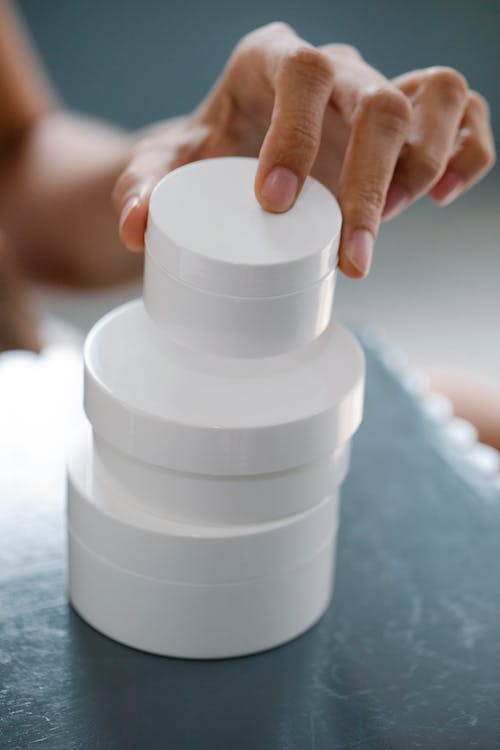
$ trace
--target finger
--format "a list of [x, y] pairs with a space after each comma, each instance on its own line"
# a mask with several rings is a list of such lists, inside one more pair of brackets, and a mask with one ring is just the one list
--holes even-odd
[[125, 170], [118, 179], [113, 190], [113, 202], [119, 216], [119, 232], [121, 240], [126, 247], [133, 251], [140, 251], [144, 249], [144, 236], [146, 228], [150, 196], [156, 184], [170, 169], [170, 154], [166, 154], [156, 148], [140, 154], [133, 158]]
[[[321, 49], [332, 58], [335, 78], [332, 96], [332, 108], [340, 113], [350, 129], [337, 191], [343, 214], [343, 227], [339, 251], [339, 266], [346, 275], [356, 278], [364, 277], [369, 271], [383, 206], [396, 163], [410, 124], [411, 106], [405, 95], [388, 81], [383, 75], [366, 63], [354, 48], [344, 45], [329, 45]], [[325, 134], [324, 139], [327, 143], [331, 136]]]
[[209, 130], [203, 125], [196, 124], [184, 130], [181, 137], [178, 133], [155, 134], [152, 130], [152, 135], [144, 138], [138, 144], [136, 152], [114, 186], [112, 199], [119, 216], [119, 233], [124, 246], [133, 251], [142, 251], [144, 247], [144, 236], [146, 229], [150, 196], [157, 183], [170, 171], [175, 168], [198, 158], [209, 135]]
[[410, 108], [407, 100], [402, 93], [388, 85], [365, 94], [359, 103], [341, 174], [339, 200], [343, 211], [344, 221], [339, 253], [339, 267], [348, 275], [354, 278], [363, 277], [368, 273], [372, 259], [374, 243], [377, 235], [386, 195], [400, 151], [406, 136], [410, 120]]
[[[339, 192], [339, 182], [343, 163], [350, 136], [355, 104], [359, 98], [359, 90], [361, 86], [383, 86], [387, 80], [374, 69], [369, 68], [355, 48], [344, 44], [329, 44], [318, 48], [330, 57], [334, 71], [334, 85], [330, 101], [325, 110], [320, 146], [311, 174], [326, 186], [336, 196]], [[349, 68], [359, 63], [367, 69], [369, 77], [360, 68], [346, 76], [345, 67]], [[356, 89], [352, 89], [353, 79]]]
[[451, 68], [432, 68], [425, 71], [416, 71], [396, 79], [393, 83], [405, 93], [411, 102], [413, 111], [411, 128], [407, 140], [397, 164], [393, 180], [387, 196], [384, 212], [384, 218], [392, 218], [400, 213], [412, 202], [430, 190], [439, 180], [444, 173], [456, 142], [457, 134], [466, 106], [468, 91], [467, 83], [461, 74]]
[[299, 38], [290, 29], [279, 27], [274, 34], [266, 37], [256, 58], [269, 84], [275, 93], [271, 122], [264, 139], [260, 152], [255, 184], [256, 196], [264, 209], [275, 212], [286, 211], [293, 205], [314, 162], [320, 144], [322, 127], [325, 110], [330, 97], [333, 83], [333, 70], [328, 57]]
[[450, 203], [479, 180], [491, 169], [495, 162], [495, 147], [490, 122], [489, 107], [484, 98], [476, 92], [470, 92], [466, 109], [460, 128], [456, 145], [452, 156], [441, 179], [436, 183], [430, 192], [430, 196], [441, 205], [446, 205]]
[[367, 64], [353, 48], [343, 45], [329, 45], [322, 50], [331, 56], [334, 68], [335, 80], [332, 95], [332, 105], [351, 128], [343, 163], [337, 192], [343, 215], [343, 227], [339, 251], [339, 266], [346, 275], [356, 278], [364, 277], [369, 271], [382, 210], [397, 159], [409, 128], [411, 109], [409, 102], [402, 92], [395, 88], [377, 71]]

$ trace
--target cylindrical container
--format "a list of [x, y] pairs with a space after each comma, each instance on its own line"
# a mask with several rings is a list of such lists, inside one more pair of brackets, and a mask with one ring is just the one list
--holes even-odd
[[116, 488], [100, 503], [92, 493], [93, 465], [92, 443], [86, 438], [74, 450], [68, 473], [68, 521], [70, 572], [69, 583], [73, 604], [92, 625], [119, 641], [152, 652], [180, 657], [209, 658], [236, 656], [268, 648], [297, 635], [313, 624], [324, 611], [330, 599], [338, 515], [338, 501], [336, 491], [309, 510], [274, 521], [236, 526], [180, 523], [144, 510]]
[[261, 523], [282, 519], [313, 507], [340, 487], [348, 471], [351, 445], [346, 443], [319, 459], [288, 470], [242, 476], [202, 474], [176, 471], [135, 459], [117, 449], [95, 433], [90, 438], [93, 442], [92, 495], [97, 502], [105, 502], [109, 496], [126, 496], [130, 502], [156, 515], [180, 522], [215, 525], [235, 525]]
[[341, 224], [340, 210], [329, 192], [318, 181], [307, 180], [300, 200], [286, 217], [264, 212], [253, 196], [254, 160], [242, 158], [197, 161], [172, 173], [159, 184], [152, 195], [146, 238], [144, 301], [147, 311], [168, 336], [184, 345], [231, 356], [266, 356], [288, 351], [308, 342], [322, 333], [330, 322]]
[[87, 416], [97, 434], [123, 453], [145, 462], [179, 471], [213, 475], [250, 475], [290, 469], [318, 459], [339, 447], [351, 438], [361, 422], [364, 374], [363, 354], [353, 335], [336, 323], [331, 323], [322, 335], [300, 348], [276, 356], [259, 358], [225, 357], [181, 346], [157, 335], [157, 326], [151, 321], [141, 301], [132, 301], [109, 313], [89, 333], [85, 348], [84, 403]]
[[160, 654], [196, 658], [235, 656], [265, 649], [295, 637], [318, 619], [330, 601], [338, 516], [338, 492], [349, 465], [350, 441], [361, 420], [365, 361], [354, 336], [330, 320], [340, 220], [338, 205], [326, 189], [310, 178], [292, 211], [280, 216], [263, 212], [253, 194], [256, 160], [234, 158], [199, 161], [169, 174], [153, 192], [148, 223], [144, 299], [124, 305], [103, 318], [90, 333], [85, 346], [85, 410], [89, 423], [83, 422], [68, 465], [69, 591], [74, 606], [93, 626], [123, 643]]

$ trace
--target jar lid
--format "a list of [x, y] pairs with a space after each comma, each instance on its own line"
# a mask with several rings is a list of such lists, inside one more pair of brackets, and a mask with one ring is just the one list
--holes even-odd
[[157, 328], [145, 311], [142, 301], [138, 300], [116, 309], [99, 321], [89, 334], [85, 348], [85, 410], [94, 430], [116, 448], [142, 461], [181, 471], [211, 474], [242, 475], [278, 471], [301, 465], [325, 455], [351, 438], [361, 421], [365, 370], [363, 353], [354, 336], [337, 323], [331, 323], [322, 334], [305, 346], [276, 356], [246, 359], [216, 355], [182, 346], [158, 334]]
[[330, 191], [315, 179], [308, 177], [292, 211], [281, 214], [274, 214], [263, 210], [254, 195], [254, 183], [258, 160], [244, 157], [224, 157], [198, 161], [172, 171], [156, 187], [151, 196], [146, 237], [146, 251], [168, 273], [185, 283], [214, 294], [247, 297], [273, 297], [293, 293], [317, 282], [335, 268], [342, 221], [339, 206]]
[[338, 495], [336, 489], [311, 508], [299, 513], [272, 521], [237, 525], [180, 523], [142, 507], [138, 499], [134, 502], [129, 495], [116, 487], [104, 496], [96, 496], [93, 490], [94, 462], [91, 441], [83, 430], [75, 439], [68, 461], [68, 526], [81, 542], [100, 557], [137, 575], [195, 585], [233, 583], [273, 576], [291, 569], [320, 551], [335, 535], [338, 522]]

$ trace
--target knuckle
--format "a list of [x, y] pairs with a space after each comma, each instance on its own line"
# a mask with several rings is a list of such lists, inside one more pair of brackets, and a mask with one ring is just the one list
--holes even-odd
[[235, 48], [235, 53], [243, 53], [252, 48], [259, 47], [268, 40], [285, 36], [295, 35], [293, 28], [285, 22], [281, 21], [274, 21], [254, 29], [246, 34], [240, 39]]
[[376, 117], [383, 122], [386, 128], [397, 133], [406, 134], [410, 125], [412, 114], [410, 102], [404, 94], [396, 88], [388, 87], [378, 87], [365, 92], [360, 103], [360, 108], [362, 113], [367, 116], [372, 116]]
[[384, 185], [379, 180], [374, 177], [365, 177], [362, 183], [357, 186], [356, 193], [344, 198], [342, 202], [343, 209], [346, 215], [351, 216], [359, 216], [365, 223], [368, 222], [368, 228], [375, 226], [385, 201], [386, 190]]
[[480, 142], [477, 147], [477, 155], [478, 161], [483, 168], [487, 168], [492, 167], [495, 162], [496, 156], [495, 150], [494, 146]]
[[301, 82], [311, 88], [322, 87], [326, 85], [331, 86], [333, 79], [333, 71], [331, 63], [327, 55], [313, 47], [301, 46], [287, 54], [283, 60], [280, 72], [281, 76], [288, 78], [299, 78]]
[[292, 154], [308, 155], [316, 152], [319, 142], [319, 135], [318, 130], [313, 123], [308, 120], [297, 118], [281, 135], [279, 142], [280, 150], [285, 158]]
[[441, 99], [453, 102], [463, 100], [467, 95], [468, 89], [468, 85], [464, 76], [453, 68], [443, 67], [436, 67], [428, 69], [428, 82], [439, 94]]
[[471, 134], [467, 134], [464, 138], [462, 144], [462, 149], [469, 154], [477, 168], [481, 170], [492, 167], [495, 162], [496, 158], [495, 148], [492, 142], [486, 142]]
[[273, 21], [261, 27], [261, 31], [267, 35], [275, 35], [280, 36], [284, 35], [295, 34], [293, 27], [289, 24], [283, 21]]
[[362, 58], [360, 51], [355, 47], [351, 45], [343, 43], [338, 43], [333, 45], [332, 44], [333, 51], [339, 54], [343, 55], [347, 57], [352, 57], [358, 59]]
[[349, 58], [358, 60], [362, 60], [362, 56], [357, 48], [351, 45], [343, 43], [331, 43], [333, 44], [328, 44], [321, 47], [323, 51], [337, 57]]
[[410, 180], [417, 190], [422, 189], [435, 181], [442, 171], [444, 165], [439, 155], [427, 147], [421, 146], [412, 148], [408, 155], [408, 174]]
[[480, 116], [489, 121], [490, 115], [490, 107], [488, 102], [485, 97], [478, 92], [474, 91], [470, 91], [468, 97], [468, 107], [470, 108]]

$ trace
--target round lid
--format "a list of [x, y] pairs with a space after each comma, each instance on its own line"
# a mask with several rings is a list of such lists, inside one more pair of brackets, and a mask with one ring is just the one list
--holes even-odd
[[257, 165], [256, 158], [225, 157], [194, 162], [171, 172], [156, 186], [151, 197], [146, 238], [146, 250], [169, 273], [186, 283], [215, 294], [254, 297], [278, 296], [295, 292], [316, 282], [337, 266], [337, 253], [342, 221], [339, 206], [330, 191], [313, 178], [308, 178], [294, 207], [284, 214], [273, 214], [262, 209], [254, 194], [254, 182]]
[[68, 462], [68, 525], [73, 534], [93, 553], [134, 574], [178, 583], [205, 584], [223, 584], [266, 578], [294, 568], [318, 553], [332, 540], [338, 525], [338, 496], [336, 488], [311, 508], [276, 520], [261, 523], [231, 524], [177, 522], [141, 507], [139, 496], [135, 502], [117, 486], [110, 486], [107, 495], [96, 496], [94, 489], [94, 458], [90, 436], [85, 428], [74, 441]]
[[117, 448], [146, 462], [182, 471], [212, 474], [241, 475], [283, 470], [315, 460], [349, 440], [360, 424], [363, 404], [364, 355], [354, 336], [337, 324], [331, 323], [321, 335], [304, 347], [272, 357], [244, 359], [213, 355], [185, 347], [160, 336], [139, 300], [112, 311], [91, 330], [85, 346], [85, 410], [95, 431]]

